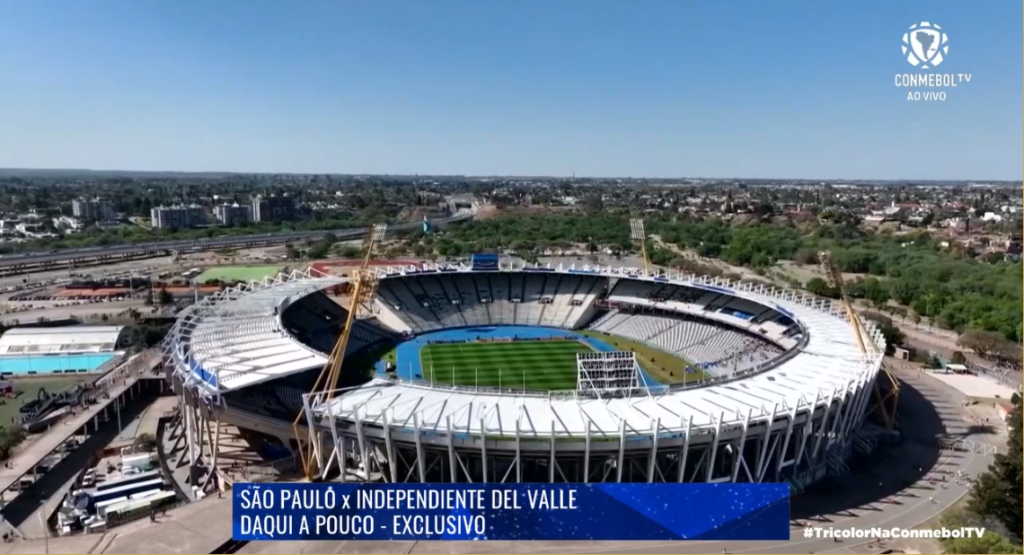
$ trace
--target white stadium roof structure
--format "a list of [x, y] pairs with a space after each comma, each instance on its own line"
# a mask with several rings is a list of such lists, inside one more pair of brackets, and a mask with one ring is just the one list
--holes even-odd
[[122, 336], [127, 328], [123, 326], [63, 326], [61, 327], [18, 327], [7, 330], [0, 338], [0, 355], [21, 355], [67, 353], [89, 353], [114, 352], [122, 341]]
[[[834, 413], [852, 430], [864, 418], [870, 391], [881, 368], [882, 356], [862, 354], [840, 302], [768, 286], [686, 274], [645, 275], [641, 269], [592, 266], [545, 268], [548, 271], [677, 284], [741, 298], [775, 310], [799, 324], [803, 331], [799, 344], [768, 364], [692, 387], [671, 386], [632, 397], [597, 398], [576, 392], [510, 393], [376, 378], [361, 386], [339, 392], [329, 400], [323, 394], [303, 397], [307, 412], [324, 420], [353, 422], [362, 442], [364, 427], [388, 430], [388, 447], [392, 436], [429, 434], [450, 449], [466, 440], [586, 440], [587, 450], [591, 441], [697, 442], [703, 433], [716, 438], [769, 423], [768, 430], [788, 420], [789, 431], [784, 434], [788, 444], [794, 421], [807, 414], [808, 429], [800, 429], [801, 434], [820, 433], [836, 423], [811, 427], [810, 420], [823, 413], [824, 422]], [[165, 345], [176, 379], [212, 405], [220, 401], [220, 393], [323, 366], [327, 361], [324, 355], [300, 343], [283, 330], [280, 320], [284, 308], [298, 298], [347, 281], [345, 278], [320, 277], [298, 272], [229, 289], [200, 301], [179, 320]], [[439, 267], [378, 268], [381, 279], [425, 274], [451, 275], [453, 272], [472, 272], [470, 266], [446, 266], [443, 274]], [[872, 325], [869, 338], [884, 352], [884, 340]], [[653, 304], [649, 299], [621, 299], [638, 305]], [[659, 308], [673, 310], [672, 303], [658, 303]], [[503, 265], [502, 271], [524, 271]]]
[[202, 299], [177, 321], [169, 336], [175, 340], [168, 344], [177, 363], [188, 369], [184, 379], [187, 386], [194, 386], [210, 394], [239, 389], [275, 378], [324, 366], [328, 358], [298, 341], [284, 330], [280, 322], [280, 315], [291, 302], [318, 291], [345, 282], [344, 278], [326, 277], [312, 277], [310, 273], [298, 271], [230, 288]]

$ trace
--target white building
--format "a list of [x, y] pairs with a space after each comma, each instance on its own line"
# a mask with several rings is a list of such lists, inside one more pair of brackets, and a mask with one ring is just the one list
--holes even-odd
[[168, 207], [164, 206], [156, 207], [151, 209], [151, 223], [152, 227], [160, 229], [183, 229], [205, 224], [206, 222], [206, 213], [202, 206], [193, 204], [188, 206], [182, 205], [175, 205]]
[[78, 218], [84, 221], [99, 221], [104, 222], [116, 220], [116, 215], [113, 203], [110, 200], [97, 197], [93, 199], [77, 199], [73, 200], [72, 205], [73, 215]]
[[252, 221], [252, 211], [250, 206], [244, 206], [237, 203], [229, 204], [224, 204], [214, 207], [214, 213], [217, 219], [224, 225], [229, 226], [243, 222]]

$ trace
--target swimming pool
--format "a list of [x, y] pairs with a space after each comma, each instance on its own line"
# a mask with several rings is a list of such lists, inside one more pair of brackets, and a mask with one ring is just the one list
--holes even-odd
[[116, 353], [91, 353], [89, 354], [67, 354], [23, 356], [0, 356], [0, 373], [18, 375], [49, 374], [78, 373], [92, 372], [115, 357]]

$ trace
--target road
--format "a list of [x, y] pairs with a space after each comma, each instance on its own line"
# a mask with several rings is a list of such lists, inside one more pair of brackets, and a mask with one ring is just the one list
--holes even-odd
[[[340, 239], [350, 239], [359, 238], [366, 234], [366, 229], [351, 229], [349, 230], [322, 230], [226, 237], [190, 240], [170, 241], [99, 247], [91, 247], [42, 253], [32, 253], [7, 255], [0, 258], [0, 269], [73, 262], [102, 257], [126, 257], [171, 251], [192, 252], [234, 247], [265, 246], [293, 241], [316, 240], [331, 232]], [[468, 211], [451, 217], [433, 221], [436, 226], [473, 218], [473, 213]], [[405, 230], [418, 228], [422, 223], [416, 222], [389, 226], [388, 230]]]

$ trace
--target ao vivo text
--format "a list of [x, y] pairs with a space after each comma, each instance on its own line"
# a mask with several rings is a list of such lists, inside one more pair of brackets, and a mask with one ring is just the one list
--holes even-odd
[[927, 91], [923, 92], [917, 91], [908, 92], [907, 101], [946, 101], [946, 92], [942, 91]]

